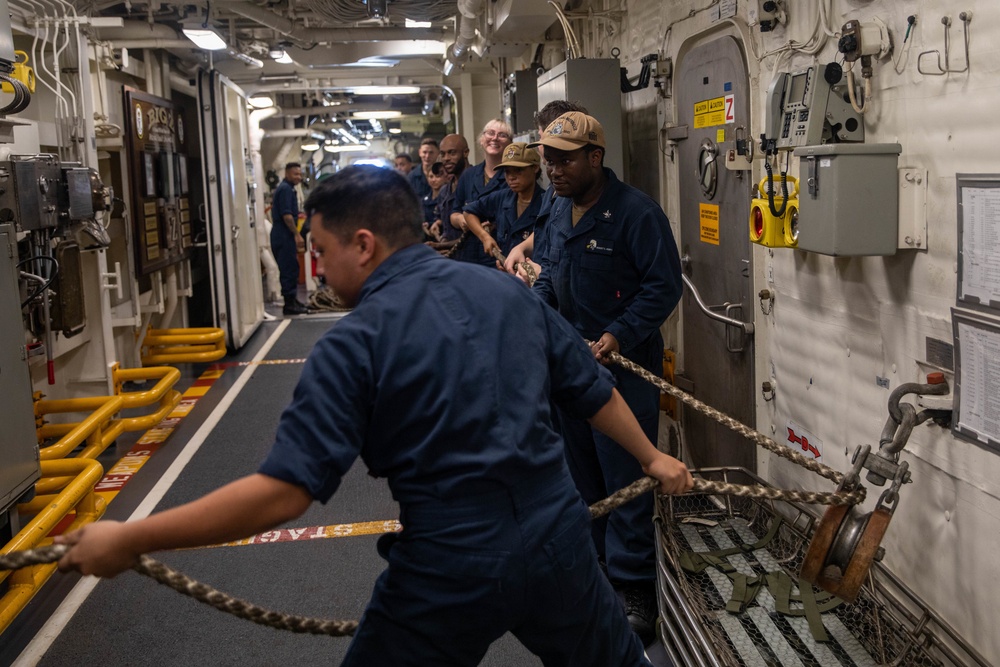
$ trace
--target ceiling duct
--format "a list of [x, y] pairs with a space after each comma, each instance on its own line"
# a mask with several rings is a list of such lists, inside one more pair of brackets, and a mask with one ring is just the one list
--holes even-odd
[[446, 77], [452, 70], [454, 66], [463, 64], [468, 58], [469, 50], [476, 41], [479, 18], [483, 10], [484, 0], [458, 0], [458, 34], [455, 41], [447, 50], [445, 69], [444, 73]]
[[[444, 35], [444, 30], [439, 28], [388, 28], [384, 27], [364, 28], [305, 28], [300, 24], [261, 7], [239, 0], [223, 0], [213, 3], [216, 8], [223, 9], [252, 20], [266, 27], [303, 42], [316, 43], [379, 41], [441, 40]], [[477, 0], [481, 6], [483, 0]]]

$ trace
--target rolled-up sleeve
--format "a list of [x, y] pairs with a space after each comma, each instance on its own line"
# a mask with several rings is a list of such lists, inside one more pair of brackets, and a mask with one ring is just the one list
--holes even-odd
[[340, 325], [320, 340], [307, 360], [290, 404], [281, 416], [273, 447], [259, 469], [260, 473], [304, 487], [313, 498], [325, 503], [335, 493], [342, 479], [360, 453], [366, 430], [372, 380], [370, 363], [366, 362], [366, 347], [349, 335], [339, 335]]

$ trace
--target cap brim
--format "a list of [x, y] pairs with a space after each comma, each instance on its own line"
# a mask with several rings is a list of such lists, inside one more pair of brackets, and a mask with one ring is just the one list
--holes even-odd
[[583, 141], [569, 140], [557, 135], [555, 136], [546, 136], [539, 141], [534, 143], [528, 144], [528, 147], [536, 147], [540, 145], [566, 151], [574, 151], [588, 145], [589, 142]]
[[521, 161], [513, 160], [511, 161], [502, 162], [496, 166], [501, 167], [519, 167], [540, 166], [539, 163], [533, 162]]

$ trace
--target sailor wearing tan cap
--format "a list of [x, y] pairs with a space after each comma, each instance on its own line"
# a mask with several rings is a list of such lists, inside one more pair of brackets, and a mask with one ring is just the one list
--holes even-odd
[[[557, 197], [537, 240], [535, 258], [543, 269], [532, 289], [564, 315], [587, 340], [596, 341], [592, 347], [596, 359], [606, 362], [611, 352], [618, 352], [658, 376], [662, 371], [663, 343], [659, 328], [680, 300], [682, 285], [678, 252], [665, 214], [655, 201], [637, 189], [621, 182], [610, 169], [603, 167], [605, 134], [597, 119], [579, 112], [567, 112], [552, 122], [537, 145], [544, 145], [544, 162]], [[647, 642], [652, 641], [656, 612], [652, 496], [647, 494], [610, 515], [603, 549], [611, 582], [623, 595], [632, 628]], [[590, 503], [629, 484], [641, 475], [640, 467], [615, 451], [614, 443], [579, 421], [566, 427], [567, 457], [582, 496]], [[618, 366], [611, 367], [617, 386], [648, 437], [655, 442], [658, 428], [658, 389]]]
[[[492, 193], [465, 205], [464, 218], [469, 229], [480, 241], [486, 254], [491, 255], [492, 249], [498, 247], [505, 256], [516, 245], [532, 234], [541, 204], [543, 192], [537, 181], [540, 171], [540, 157], [537, 151], [523, 143], [512, 143], [505, 148], [498, 169], [503, 171], [508, 187]], [[483, 220], [492, 221], [495, 237], [485, 230], [481, 224]]]

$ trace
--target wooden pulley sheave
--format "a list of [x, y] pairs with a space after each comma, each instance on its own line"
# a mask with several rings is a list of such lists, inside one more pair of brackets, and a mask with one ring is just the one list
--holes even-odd
[[[908, 464], [904, 462], [899, 465], [891, 487], [882, 494], [875, 509], [867, 513], [857, 505], [828, 507], [818, 525], [804, 557], [799, 577], [850, 603], [855, 601], [873, 563], [882, 559], [885, 551], [880, 546], [897, 504], [899, 487], [909, 479]], [[849, 490], [860, 486], [859, 473], [872, 447], [865, 445], [856, 451], [854, 471], [844, 479], [838, 490]]]

